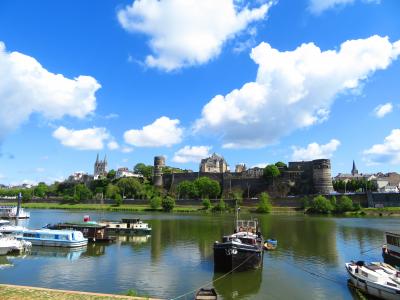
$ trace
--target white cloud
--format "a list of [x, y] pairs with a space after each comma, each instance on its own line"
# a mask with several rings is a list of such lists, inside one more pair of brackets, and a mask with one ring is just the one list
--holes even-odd
[[124, 153], [129, 153], [133, 151], [133, 148], [126, 146], [125, 146], [121, 148], [121, 151]]
[[119, 149], [119, 145], [116, 141], [112, 140], [108, 142], [107, 145], [108, 149], [110, 150], [114, 150]]
[[96, 100], [95, 93], [101, 86], [93, 77], [87, 76], [79, 76], [73, 79], [69, 79], [60, 74], [51, 73], [42, 67], [38, 61], [31, 57], [18, 52], [7, 52], [4, 43], [0, 42], [0, 138], [14, 130], [21, 124], [28, 119], [31, 114], [38, 113], [48, 119], [59, 119], [66, 115], [79, 118], [83, 118], [94, 112], [96, 105]]
[[162, 0], [140, 0], [133, 3], [118, 11], [118, 19], [122, 27], [127, 31], [143, 33], [150, 37], [149, 45], [153, 54], [146, 57], [146, 65], [169, 71], [186, 66], [197, 65], [205, 63], [219, 55], [224, 44], [228, 40], [233, 38], [246, 29], [250, 23], [264, 19], [274, 1], [257, 1], [263, 3], [258, 6], [250, 7], [249, 3], [241, 3], [248, 1], [226, 0]]
[[181, 142], [183, 133], [183, 129], [179, 125], [180, 121], [177, 119], [170, 119], [167, 117], [163, 116], [154, 121], [152, 124], [145, 126], [140, 130], [134, 129], [129, 130], [124, 133], [124, 139], [127, 144], [139, 147], [160, 147], [164, 146], [169, 147], [173, 145]]
[[250, 167], [253, 168], [257, 168], [255, 167], [260, 168], [264, 168], [268, 165], [270, 164], [268, 163], [259, 163]]
[[393, 110], [393, 106], [391, 102], [385, 104], [379, 105], [374, 109], [374, 113], [377, 118], [382, 118], [389, 113], [391, 113]]
[[262, 43], [252, 49], [251, 58], [259, 65], [256, 81], [244, 84], [240, 89], [236, 89], [225, 95], [217, 95], [203, 107], [202, 116], [195, 124], [194, 132], [202, 131], [222, 137], [225, 148], [253, 148], [262, 147], [276, 142], [282, 137], [298, 129], [307, 127], [322, 122], [328, 118], [331, 105], [338, 94], [360, 88], [361, 82], [380, 69], [385, 69], [400, 55], [400, 41], [392, 44], [387, 37], [373, 36], [366, 39], [352, 40], [344, 42], [338, 50], [321, 51], [314, 43], [303, 44], [294, 50], [281, 52], [272, 48], [268, 43]]
[[393, 129], [389, 136], [385, 137], [383, 144], [376, 144], [372, 146], [372, 147], [368, 149], [363, 151], [364, 156], [364, 160], [370, 165], [385, 163], [394, 164], [400, 164], [400, 129]]
[[320, 159], [331, 158], [333, 154], [337, 149], [340, 145], [340, 141], [335, 139], [331, 139], [329, 143], [322, 145], [314, 142], [310, 144], [305, 148], [294, 146], [292, 148], [293, 151], [292, 156], [292, 160], [297, 161], [307, 161], [316, 159]]
[[[325, 11], [326, 10], [331, 9], [335, 7], [343, 6], [347, 5], [352, 4], [356, 1], [354, 0], [309, 0], [309, 7], [308, 7], [311, 13], [318, 15]], [[381, 0], [362, 0], [362, 2], [367, 3], [375, 3], [379, 4]]]
[[184, 163], [193, 162], [198, 163], [202, 159], [210, 156], [209, 152], [211, 148], [210, 146], [185, 146], [176, 152], [175, 152], [174, 156], [172, 159], [173, 162], [180, 163]]
[[104, 143], [110, 140], [112, 144], [112, 138], [108, 132], [105, 128], [99, 128], [95, 127], [81, 130], [68, 129], [62, 126], [61, 126], [53, 132], [53, 136], [61, 142], [65, 146], [74, 148], [80, 150], [99, 150], [103, 149]]

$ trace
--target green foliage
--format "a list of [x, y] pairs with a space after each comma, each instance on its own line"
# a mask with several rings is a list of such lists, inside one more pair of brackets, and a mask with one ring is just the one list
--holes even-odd
[[271, 211], [272, 207], [272, 205], [268, 193], [262, 192], [259, 198], [259, 204], [256, 211], [260, 213], [268, 213]]
[[321, 195], [320, 195], [318, 196], [317, 196], [312, 200], [310, 204], [310, 209], [309, 207], [308, 212], [315, 213], [327, 214], [333, 211], [335, 208], [328, 199]]
[[279, 168], [283, 168], [286, 169], [287, 167], [287, 165], [283, 162], [279, 161], [275, 163], [275, 166]]
[[143, 198], [145, 195], [145, 191], [143, 186], [139, 181], [138, 179], [134, 178], [121, 178], [116, 184], [118, 187], [121, 193], [127, 198]]
[[360, 204], [361, 203], [357, 203], [353, 204], [353, 210], [356, 211], [360, 211], [362, 208]]
[[154, 196], [154, 197], [150, 199], [150, 207], [154, 210], [156, 210], [161, 206], [162, 202], [162, 198], [159, 196]]
[[209, 198], [204, 198], [202, 202], [203, 207], [207, 210], [211, 207], [211, 202]]
[[365, 189], [369, 191], [377, 191], [377, 187], [374, 183], [374, 182], [366, 180], [364, 177], [363, 179], [359, 179], [355, 180], [355, 179], [344, 181], [346, 180], [339, 180], [333, 181], [333, 186], [335, 191], [340, 192], [350, 192], [365, 191]]
[[339, 200], [336, 208], [338, 212], [342, 212], [351, 211], [353, 210], [353, 203], [351, 198], [347, 196], [342, 196]]
[[32, 195], [41, 198], [47, 197], [46, 196], [49, 190], [48, 186], [43, 182], [40, 182], [34, 189], [34, 194]]
[[119, 187], [110, 183], [109, 183], [106, 188], [106, 195], [105, 195], [107, 199], [116, 199], [117, 195], [121, 195]]
[[309, 198], [305, 196], [306, 197], [304, 197], [300, 199], [301, 203], [303, 209], [306, 209], [310, 207], [310, 200]]
[[136, 174], [140, 174], [144, 176], [147, 180], [151, 180], [152, 179], [153, 171], [154, 167], [150, 165], [146, 165], [142, 163], [139, 163], [134, 166], [134, 171]]
[[194, 181], [194, 185], [196, 186], [198, 193], [201, 198], [215, 198], [219, 196], [221, 192], [221, 188], [220, 187], [219, 182], [218, 182], [207, 177], [200, 177]]
[[217, 205], [216, 204], [213, 208], [214, 211], [218, 211], [221, 212], [226, 210], [227, 209], [226, 204], [223, 198], [221, 198]]
[[336, 208], [337, 202], [336, 196], [332, 196], [330, 199], [330, 202], [334, 208], [335, 206]]
[[263, 175], [265, 179], [272, 179], [279, 176], [280, 174], [280, 172], [277, 166], [275, 165], [268, 165], [264, 168]]
[[234, 200], [237, 205], [241, 205], [243, 202], [243, 191], [238, 189], [232, 191], [232, 199]]
[[161, 204], [164, 211], [168, 212], [172, 211], [175, 206], [175, 202], [174, 198], [168, 196], [162, 199], [162, 204]]
[[114, 199], [115, 203], [116, 206], [120, 206], [123, 202], [123, 199], [121, 195], [119, 194], [115, 194], [115, 195]]
[[189, 180], [185, 180], [181, 182], [180, 182], [177, 187], [177, 191], [179, 195], [179, 198], [184, 198], [193, 199], [197, 198], [199, 193], [197, 189], [197, 187], [194, 182], [188, 181]]
[[137, 297], [139, 296], [138, 292], [134, 289], [129, 289], [125, 294], [126, 296]]
[[31, 189], [25, 189], [21, 190], [22, 197], [22, 201], [24, 202], [29, 201], [32, 199], [32, 195], [33, 193]]
[[107, 179], [110, 179], [111, 180], [115, 178], [116, 176], [116, 171], [113, 169], [111, 169], [107, 174]]

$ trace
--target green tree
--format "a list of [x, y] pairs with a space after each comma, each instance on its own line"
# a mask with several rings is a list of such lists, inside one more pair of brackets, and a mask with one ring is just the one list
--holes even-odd
[[287, 165], [283, 162], [279, 161], [275, 163], [275, 166], [279, 168], [283, 168], [286, 169], [287, 167]]
[[174, 198], [168, 196], [162, 199], [162, 204], [161, 204], [164, 211], [168, 212], [172, 211], [175, 206], [175, 202]]
[[330, 202], [334, 208], [335, 206], [336, 208], [337, 202], [336, 196], [332, 196], [330, 199]]
[[205, 197], [211, 198], [215, 198], [219, 196], [221, 192], [221, 190], [220, 186], [218, 182], [207, 177], [200, 177], [194, 181], [194, 183], [198, 191], [200, 197], [203, 198], [207, 198]]
[[353, 203], [351, 198], [347, 196], [343, 196], [341, 197], [340, 197], [338, 202], [337, 205], [337, 211], [340, 212], [352, 211], [353, 209]]
[[153, 210], [157, 210], [161, 205], [162, 204], [162, 200], [160, 196], [154, 196], [154, 197], [150, 199], [150, 206]]
[[116, 199], [116, 198], [118, 194], [121, 195], [119, 187], [110, 183], [110, 184], [107, 185], [106, 190], [106, 198], [109, 199]]
[[27, 202], [25, 201], [30, 201], [32, 198], [33, 191], [30, 189], [25, 189], [21, 190], [22, 197], [22, 201]]
[[128, 178], [130, 177], [126, 178], [122, 178], [115, 184], [119, 187], [120, 191], [124, 197], [131, 198], [142, 198], [144, 195], [144, 188], [142, 184], [140, 183], [138, 179], [134, 178]]
[[274, 184], [274, 178], [278, 177], [280, 174], [280, 172], [277, 166], [275, 165], [268, 165], [264, 168], [263, 175], [266, 180], [272, 180], [272, 184]]
[[116, 176], [116, 171], [113, 169], [111, 169], [107, 174], [107, 179], [111, 180], [115, 178]]
[[262, 213], [268, 213], [271, 211], [272, 207], [272, 205], [268, 193], [262, 192], [259, 198], [259, 204], [257, 208], [257, 212]]
[[243, 191], [239, 189], [236, 189], [232, 191], [232, 197], [233, 199], [237, 205], [241, 205], [243, 201]]
[[49, 190], [47, 185], [43, 182], [41, 182], [34, 188], [34, 192], [33, 196], [36, 196], [40, 198], [44, 198], [47, 194]]
[[115, 203], [116, 206], [120, 206], [123, 202], [123, 199], [121, 195], [119, 194], [115, 194], [115, 195], [114, 199]]
[[136, 174], [140, 174], [144, 176], [146, 179], [150, 180], [152, 179], [153, 171], [153, 166], [149, 165], [146, 165], [142, 163], [139, 163], [134, 166], [134, 171]]
[[226, 210], [226, 204], [223, 198], [221, 196], [220, 200], [213, 208], [214, 211], [219, 211], [221, 212]]
[[211, 202], [209, 198], [204, 198], [202, 202], [203, 207], [207, 210], [211, 207]]
[[198, 192], [197, 187], [194, 182], [188, 181], [189, 180], [185, 180], [181, 182], [180, 182], [177, 187], [177, 191], [179, 195], [179, 198], [183, 198], [194, 199], [198, 197]]
[[327, 214], [333, 211], [334, 209], [334, 207], [328, 199], [321, 195], [320, 195], [318, 196], [317, 196], [311, 201], [309, 210], [308, 211], [308, 212], [315, 213]]
[[80, 183], [75, 186], [75, 199], [79, 201], [85, 200], [92, 199], [93, 195], [92, 193], [84, 184]]

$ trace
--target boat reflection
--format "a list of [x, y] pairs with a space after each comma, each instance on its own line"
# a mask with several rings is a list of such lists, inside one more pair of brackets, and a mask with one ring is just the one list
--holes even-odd
[[49, 257], [66, 258], [71, 261], [79, 259], [83, 253], [87, 252], [87, 248], [86, 246], [82, 247], [72, 248], [49, 247], [35, 246], [33, 246], [30, 252], [31, 257], [32, 256], [45, 257]]
[[213, 277], [214, 283], [214, 287], [220, 297], [221, 295], [223, 299], [240, 299], [254, 295], [258, 294], [261, 285], [262, 279], [262, 269], [253, 270], [242, 272], [234, 272], [230, 274], [223, 278], [219, 279], [225, 273], [219, 273], [215, 272]]
[[132, 236], [126, 235], [119, 235], [117, 236], [116, 237], [116, 242], [123, 244], [143, 244], [149, 241], [151, 235]]
[[6, 256], [0, 256], [0, 269], [6, 268], [8, 267], [12, 267], [13, 265], [8, 259]]

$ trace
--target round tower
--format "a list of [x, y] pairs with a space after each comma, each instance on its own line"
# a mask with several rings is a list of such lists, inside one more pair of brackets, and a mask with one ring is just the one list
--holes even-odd
[[329, 159], [318, 159], [312, 161], [313, 171], [313, 183], [315, 192], [319, 194], [329, 194], [334, 191], [332, 183], [331, 170], [331, 164]]
[[153, 181], [153, 185], [157, 187], [163, 187], [163, 175], [162, 170], [165, 165], [165, 158], [162, 156], [155, 156], [154, 158], [154, 162]]

